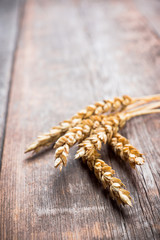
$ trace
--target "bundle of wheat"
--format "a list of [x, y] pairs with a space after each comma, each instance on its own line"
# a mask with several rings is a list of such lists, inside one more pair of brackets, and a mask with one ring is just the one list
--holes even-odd
[[54, 148], [56, 148], [55, 157], [55, 162], [54, 167], [59, 167], [61, 171], [63, 166], [66, 166], [70, 148], [78, 142], [79, 148], [74, 158], [82, 158], [82, 159], [94, 173], [98, 180], [103, 184], [104, 188], [108, 187], [112, 198], [116, 200], [118, 204], [124, 204], [131, 206], [131, 200], [130, 193], [124, 188], [125, 186], [120, 179], [113, 177], [115, 171], [101, 159], [99, 151], [101, 150], [102, 144], [109, 144], [117, 155], [123, 160], [129, 163], [133, 169], [137, 165], [142, 165], [144, 161], [143, 155], [133, 146], [130, 144], [129, 140], [118, 133], [119, 129], [123, 127], [127, 121], [134, 117], [142, 115], [160, 112], [160, 95], [154, 95], [152, 96], [137, 98], [132, 98], [128, 96], [124, 96], [121, 98], [115, 98], [113, 101], [109, 100], [105, 100], [101, 102], [96, 102], [95, 104], [87, 106], [85, 109], [80, 111], [68, 120], [63, 121], [58, 126], [54, 127], [47, 133], [38, 137], [37, 140], [28, 147], [25, 153], [32, 151], [37, 152], [43, 147], [45, 147], [55, 143]]

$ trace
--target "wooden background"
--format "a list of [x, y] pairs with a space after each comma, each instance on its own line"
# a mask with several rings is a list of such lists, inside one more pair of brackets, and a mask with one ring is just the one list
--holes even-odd
[[160, 152], [159, 137], [160, 123], [158, 114], [147, 116], [139, 117], [128, 122], [122, 132], [141, 152], [145, 153], [146, 164], [133, 171], [127, 164], [123, 164], [114, 154], [105, 147], [102, 153], [103, 159], [111, 164], [117, 174], [126, 185], [134, 200], [133, 207], [118, 207], [114, 201], [110, 199], [108, 192], [104, 191], [94, 176], [80, 160], [73, 160], [76, 147], [71, 152], [67, 167], [60, 173], [53, 167], [54, 161], [54, 151], [50, 149], [34, 157], [29, 154], [24, 156], [24, 150], [36, 137], [40, 133], [46, 132], [49, 128], [70, 117], [76, 112], [87, 105], [99, 100], [111, 98], [125, 94], [135, 97], [160, 93], [160, 1], [156, 0], [149, 1], [145, 0], [30, 0], [23, 1], [16, 0], [0, 0], [0, 151], [1, 159], [0, 202], [0, 239], [19, 239], [50, 239], [116, 239], [160, 239]]

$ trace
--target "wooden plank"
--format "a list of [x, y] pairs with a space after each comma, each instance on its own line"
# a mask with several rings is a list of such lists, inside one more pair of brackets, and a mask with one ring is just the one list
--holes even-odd
[[146, 163], [136, 171], [132, 170], [126, 165], [121, 163], [111, 152], [104, 148], [102, 154], [104, 159], [110, 163], [131, 193], [135, 202], [132, 208], [118, 207], [109, 197], [107, 192], [103, 190], [91, 172], [79, 161], [73, 161], [75, 149], [71, 151], [67, 167], [59, 174], [53, 167], [53, 151], [47, 151], [31, 159], [27, 159], [23, 152], [25, 148], [40, 132], [47, 131], [50, 127], [67, 118], [86, 105], [98, 100], [124, 94], [136, 96], [158, 93], [160, 89], [159, 83], [160, 71], [158, 63], [160, 56], [151, 50], [156, 46], [160, 48], [160, 41], [150, 30], [148, 24], [129, 0], [115, 1], [44, 1], [28, 0], [26, 3], [22, 29], [16, 54], [12, 89], [10, 99], [5, 141], [3, 155], [3, 161], [0, 186], [1, 228], [0, 235], [2, 239], [153, 239], [159, 239], [160, 230], [159, 225], [159, 166], [158, 160], [159, 152], [158, 143], [159, 135], [157, 130], [159, 126], [158, 115], [137, 118], [130, 121], [124, 129], [123, 134], [130, 138], [131, 142], [146, 154]]
[[9, 93], [10, 83], [12, 68], [12, 64], [14, 57], [14, 52], [16, 44], [16, 38], [18, 31], [18, 25], [20, 13], [20, 5], [18, 0], [3, 0], [1, 1], [0, 2], [0, 162], [1, 164], [1, 159], [3, 144], [5, 131], [5, 127], [7, 110], [8, 97]]
[[160, 6], [160, 2], [157, 0], [148, 1], [142, 0], [134, 0], [134, 3], [135, 1], [137, 7], [142, 14], [143, 15], [144, 15], [150, 26], [152, 31], [154, 32], [160, 37]]

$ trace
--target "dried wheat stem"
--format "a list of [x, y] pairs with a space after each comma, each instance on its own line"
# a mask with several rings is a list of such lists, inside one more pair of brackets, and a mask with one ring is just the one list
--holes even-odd
[[118, 133], [117, 133], [115, 134], [114, 134], [110, 142], [109, 143], [112, 147], [115, 153], [121, 157], [124, 161], [129, 162], [130, 166], [133, 168], [135, 168], [135, 165], [142, 165], [144, 162], [144, 158], [143, 158], [141, 153], [134, 147], [128, 142], [130, 141]]
[[143, 101], [148, 102], [155, 101], [159, 101], [160, 99], [160, 94], [157, 94], [153, 95], [145, 96], [138, 98], [133, 98], [133, 100], [138, 101]]
[[42, 147], [47, 146], [48, 146], [53, 143], [61, 136], [71, 128], [81, 123], [82, 120], [88, 118], [93, 115], [99, 115], [105, 113], [113, 113], [119, 111], [120, 111], [126, 107], [130, 104], [136, 101], [137, 100], [131, 100], [133, 99], [128, 96], [124, 96], [121, 98], [115, 98], [113, 101], [109, 100], [105, 100], [101, 102], [97, 102], [93, 105], [88, 106], [84, 109], [80, 111], [71, 118], [60, 123], [59, 126], [53, 127], [49, 132], [38, 137], [36, 141], [31, 144], [26, 150], [25, 153], [32, 151], [38, 152]]
[[147, 109], [149, 110], [144, 110], [132, 112], [133, 113], [126, 114], [126, 119], [127, 121], [134, 117], [139, 116], [150, 114], [160, 113], [160, 109], [155, 109], [151, 110]]
[[147, 105], [137, 103], [136, 105], [136, 109], [135, 106], [135, 104], [131, 105], [133, 104], [129, 105], [133, 107], [132, 108], [131, 110], [129, 107], [124, 110], [123, 113], [129, 114], [131, 118], [133, 117], [132, 114], [136, 114], [135, 116], [137, 116], [137, 114], [140, 115], [141, 115], [141, 111], [142, 113], [145, 112], [146, 112], [150, 110], [158, 110], [158, 109], [160, 106], [160, 101], [159, 101], [155, 103], [151, 103], [145, 104]]
[[125, 186], [121, 181], [120, 179], [114, 177], [112, 176], [116, 173], [115, 172], [110, 166], [106, 164], [103, 160], [99, 159], [100, 153], [99, 155], [97, 151], [95, 151], [92, 156], [91, 155], [89, 159], [88, 156], [84, 160], [84, 157], [82, 158], [84, 162], [86, 162], [90, 170], [94, 170], [94, 173], [97, 178], [102, 184], [105, 189], [108, 187], [112, 198], [117, 201], [118, 204], [120, 204], [132, 206], [131, 201], [131, 197], [129, 192], [122, 187], [126, 187]]

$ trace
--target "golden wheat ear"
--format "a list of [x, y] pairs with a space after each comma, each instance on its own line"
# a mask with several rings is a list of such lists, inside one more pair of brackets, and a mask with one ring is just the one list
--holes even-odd
[[32, 151], [38, 152], [43, 147], [48, 146], [52, 144], [61, 136], [67, 131], [70, 126], [70, 123], [67, 121], [63, 121], [65, 122], [60, 123], [60, 125], [56, 127], [53, 127], [49, 132], [39, 136], [38, 137], [35, 142], [34, 142], [30, 145], [29, 146], [26, 150], [25, 153]]
[[94, 151], [92, 155], [85, 157], [82, 158], [83, 162], [86, 162], [90, 170], [93, 170], [95, 175], [97, 178], [102, 184], [105, 189], [107, 189], [108, 187], [112, 199], [116, 200], [117, 203], [120, 204], [132, 206], [130, 193], [125, 189], [124, 188], [125, 186], [120, 179], [113, 176], [115, 173], [115, 171], [107, 164], [101, 159], [100, 158], [99, 159], [100, 155], [97, 151]]
[[69, 129], [74, 127], [81, 123], [82, 120], [90, 118], [93, 115], [100, 115], [104, 113], [114, 113], [118, 111], [124, 110], [127, 106], [137, 101], [135, 100], [137, 99], [133, 99], [126, 95], [121, 98], [115, 98], [113, 101], [109, 100], [104, 100], [101, 102], [97, 102], [92, 105], [87, 106], [86, 108], [80, 111], [68, 120], [65, 120], [59, 124], [59, 126], [52, 127], [52, 129], [47, 133], [40, 136], [26, 149], [25, 153], [32, 151], [38, 152], [42, 147], [48, 146], [55, 142], [58, 138], [64, 135]]
[[109, 144], [117, 155], [120, 156], [121, 159], [129, 163], [132, 168], [135, 168], [136, 165], [140, 165], [144, 164], [145, 161], [143, 157], [143, 154], [138, 151], [135, 147], [130, 144], [129, 140], [121, 135], [122, 134], [117, 133], [115, 134], [114, 134]]

